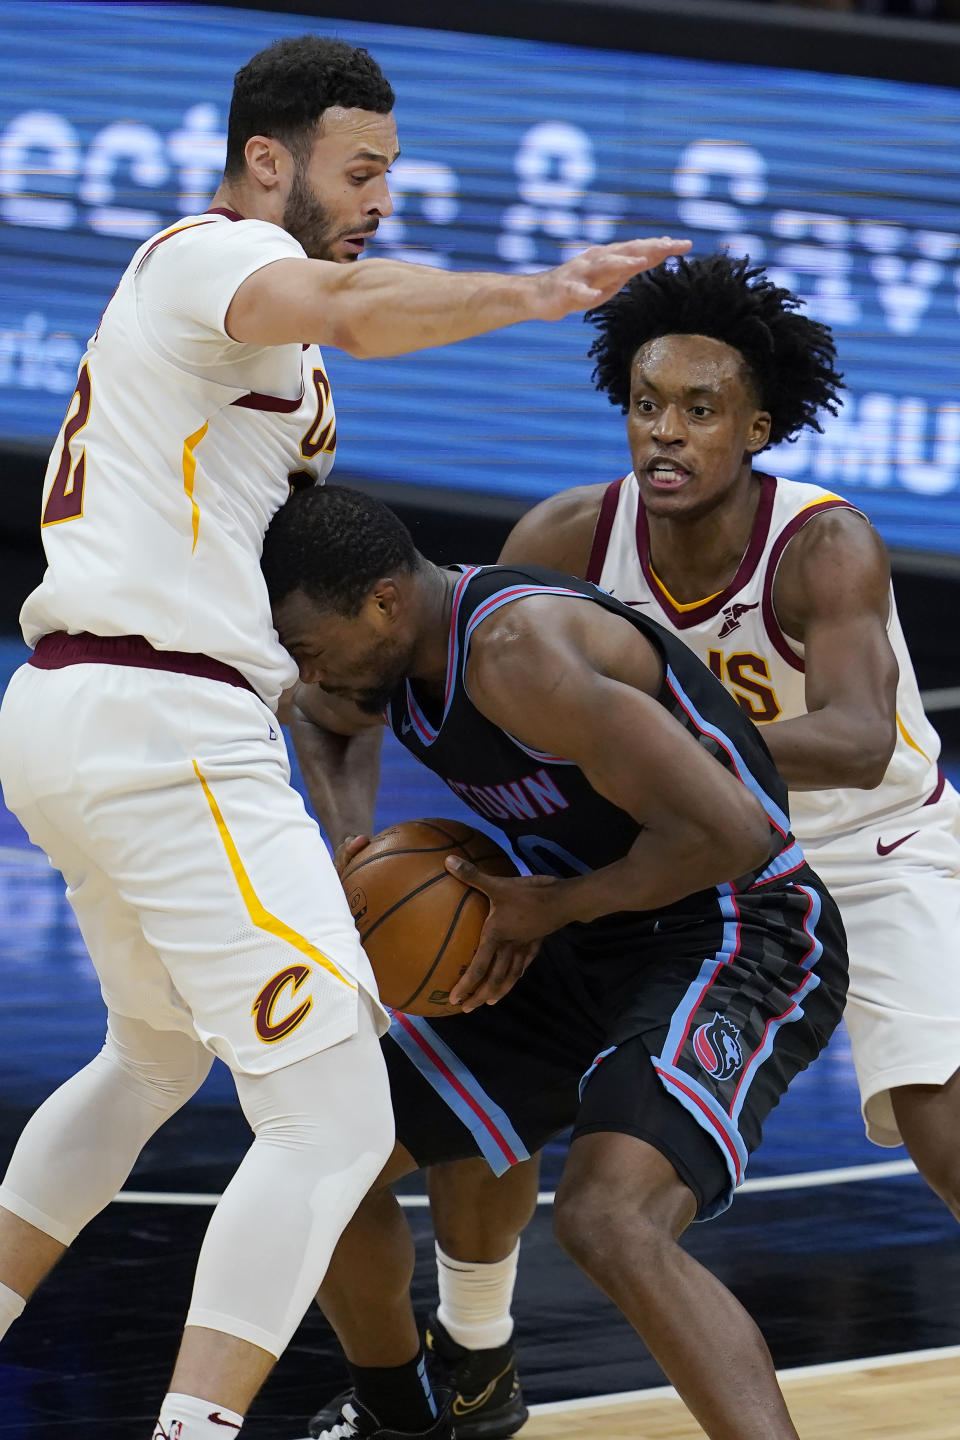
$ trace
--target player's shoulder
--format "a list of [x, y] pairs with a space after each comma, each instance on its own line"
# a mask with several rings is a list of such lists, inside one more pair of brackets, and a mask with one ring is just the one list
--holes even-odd
[[870, 551], [882, 544], [868, 517], [855, 503], [840, 493], [811, 483], [788, 480], [777, 477], [773, 521], [775, 548], [787, 555], [797, 556], [841, 543], [850, 543], [856, 550], [865, 547]]
[[814, 485], [785, 482], [790, 485], [790, 516], [781, 527], [773, 598], [778, 610], [803, 612], [830, 607], [841, 593], [847, 595], [857, 593], [882, 595], [889, 584], [890, 566], [885, 544], [866, 514], [843, 496]]
[[261, 219], [244, 217], [234, 212], [217, 209], [184, 217], [152, 236], [140, 247], [132, 263], [133, 270], [139, 270], [145, 260], [156, 253], [164, 258], [181, 260], [186, 255], [215, 254], [226, 258], [232, 254], [251, 251], [274, 253], [277, 258], [304, 258], [305, 253], [299, 242], [280, 226]]
[[502, 564], [534, 565], [581, 576], [585, 575], [604, 494], [608, 487], [602, 483], [568, 488], [538, 503], [517, 522], [504, 545], [500, 558]]

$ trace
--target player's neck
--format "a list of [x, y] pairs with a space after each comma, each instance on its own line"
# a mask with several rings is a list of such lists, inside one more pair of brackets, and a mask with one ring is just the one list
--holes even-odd
[[650, 565], [672, 598], [682, 604], [693, 603], [722, 591], [734, 578], [749, 544], [754, 525], [761, 492], [760, 478], [751, 471], [746, 473], [715, 507], [699, 515], [688, 517], [665, 517], [647, 513]]
[[410, 677], [428, 690], [442, 692], [446, 683], [451, 619], [455, 587], [461, 576], [460, 572], [444, 569], [427, 562], [418, 579], [420, 617], [418, 627], [418, 639], [414, 652]]
[[267, 192], [259, 188], [255, 190], [242, 182], [233, 183], [223, 180], [209, 203], [208, 210], [219, 209], [228, 210], [247, 219], [259, 219], [282, 226], [283, 205], [279, 195], [274, 192]]

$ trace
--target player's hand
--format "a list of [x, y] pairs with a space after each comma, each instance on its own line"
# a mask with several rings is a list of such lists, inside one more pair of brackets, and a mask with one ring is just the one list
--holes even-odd
[[347, 835], [337, 847], [334, 854], [334, 863], [338, 876], [343, 877], [344, 872], [348, 865], [370, 842], [370, 835]]
[[450, 992], [449, 1002], [468, 1012], [484, 1004], [493, 1004], [507, 994], [536, 955], [542, 939], [558, 927], [553, 891], [564, 882], [549, 876], [500, 877], [486, 874], [470, 862], [453, 855], [446, 857], [446, 868], [455, 878], [486, 895], [490, 903], [490, 910], [481, 932], [478, 947], [468, 968]]
[[634, 275], [655, 267], [671, 256], [683, 256], [691, 247], [691, 242], [666, 236], [591, 247], [564, 264], [528, 277], [532, 290], [534, 319], [557, 320], [570, 313], [587, 310], [604, 303], [620, 290]]

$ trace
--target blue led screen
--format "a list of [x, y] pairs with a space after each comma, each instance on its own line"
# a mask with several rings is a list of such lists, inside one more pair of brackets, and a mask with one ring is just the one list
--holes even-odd
[[[591, 242], [662, 232], [691, 236], [698, 255], [722, 246], [762, 261], [835, 330], [849, 387], [846, 407], [825, 433], [776, 450], [763, 463], [781, 473], [835, 487], [861, 502], [893, 545], [960, 554], [960, 91], [886, 81], [587, 49], [536, 42], [198, 6], [6, 2], [0, 26], [0, 441], [48, 445], [60, 425], [83, 347], [129, 256], [148, 234], [205, 204], [219, 177], [232, 75], [251, 54], [274, 39], [314, 28], [368, 46], [395, 85], [402, 156], [392, 176], [398, 213], [383, 225], [374, 252], [439, 265], [521, 271], [556, 263]], [[378, 362], [328, 356], [340, 420], [339, 471], [373, 480], [535, 500], [564, 486], [613, 479], [627, 464], [621, 416], [590, 388], [587, 327], [572, 318], [552, 326], [527, 324], [445, 350]]]

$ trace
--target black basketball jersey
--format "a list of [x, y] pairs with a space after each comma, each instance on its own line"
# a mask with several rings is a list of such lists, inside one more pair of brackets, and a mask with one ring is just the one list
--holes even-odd
[[409, 679], [396, 689], [387, 708], [387, 720], [400, 742], [422, 763], [436, 773], [474, 812], [501, 828], [514, 851], [531, 872], [567, 877], [596, 870], [623, 858], [642, 828], [632, 816], [596, 792], [580, 769], [566, 758], [534, 751], [484, 717], [471, 702], [463, 679], [474, 629], [503, 605], [537, 593], [568, 597], [572, 603], [592, 603], [625, 618], [657, 648], [664, 664], [664, 679], [655, 699], [712, 755], [750, 789], [764, 807], [771, 827], [771, 855], [761, 870], [654, 911], [628, 912], [575, 927], [576, 931], [618, 933], [624, 925], [652, 936], [667, 918], [691, 921], [716, 917], [719, 898], [769, 886], [804, 866], [802, 853], [790, 833], [786, 788], [757, 729], [712, 673], [678, 638], [592, 584], [539, 567], [463, 567], [454, 591], [450, 625], [447, 672], [442, 707], [428, 700]]

